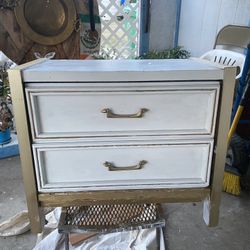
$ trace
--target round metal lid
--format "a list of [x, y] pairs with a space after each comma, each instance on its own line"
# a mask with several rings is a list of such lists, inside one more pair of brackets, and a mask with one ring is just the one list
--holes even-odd
[[18, 4], [15, 8], [15, 13], [17, 21], [25, 35], [37, 43], [45, 45], [54, 45], [62, 42], [68, 38], [72, 32], [73, 32], [76, 20], [76, 11], [74, 2], [70, 0], [20, 0]]

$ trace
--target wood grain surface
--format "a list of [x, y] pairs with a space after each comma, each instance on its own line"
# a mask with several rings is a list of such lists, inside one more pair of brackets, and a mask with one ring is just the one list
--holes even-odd
[[52, 46], [47, 46], [35, 43], [25, 36], [18, 24], [13, 10], [5, 9], [0, 9], [0, 50], [8, 57], [13, 61], [18, 64], [26, 63], [35, 59], [34, 52], [39, 52], [43, 56], [50, 52], [56, 52], [55, 58], [60, 59], [79, 59], [80, 55], [80, 32], [73, 31], [70, 37], [63, 42], [59, 44]]

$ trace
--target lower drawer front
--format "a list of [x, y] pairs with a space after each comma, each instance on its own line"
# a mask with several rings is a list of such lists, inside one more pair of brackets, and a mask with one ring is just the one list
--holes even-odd
[[208, 186], [209, 180], [211, 160], [212, 142], [172, 144], [150, 144], [105, 146], [73, 145], [66, 146], [64, 145], [47, 146], [33, 145], [37, 179], [39, 191], [46, 192], [76, 191], [91, 190], [137, 189], [162, 187], [177, 188], [200, 187]]

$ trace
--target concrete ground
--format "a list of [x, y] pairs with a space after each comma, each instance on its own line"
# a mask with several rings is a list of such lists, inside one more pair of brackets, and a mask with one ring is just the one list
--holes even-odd
[[[166, 236], [168, 244], [167, 249], [170, 250], [250, 250], [250, 193], [245, 192], [239, 197], [235, 197], [224, 193], [222, 199], [221, 213], [219, 226], [215, 228], [207, 228], [202, 219], [202, 204], [198, 203], [192, 204], [172, 204], [164, 205], [164, 213], [167, 220], [166, 232]], [[26, 205], [22, 181], [20, 162], [19, 157], [0, 160], [0, 223], [5, 220], [24, 209], [26, 209]], [[37, 237], [29, 232], [23, 235], [14, 237], [0, 237], [0, 250], [17, 250], [15, 249], [29, 250], [34, 247]]]

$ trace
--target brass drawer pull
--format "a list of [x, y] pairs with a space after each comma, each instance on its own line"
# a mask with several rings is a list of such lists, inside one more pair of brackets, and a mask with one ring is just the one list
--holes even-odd
[[141, 108], [137, 113], [133, 114], [116, 114], [112, 112], [114, 111], [110, 110], [112, 109], [106, 108], [101, 110], [102, 113], [106, 113], [106, 117], [109, 118], [142, 118], [145, 112], [149, 111], [149, 110], [145, 108]]
[[110, 172], [111, 171], [117, 171], [132, 170], [138, 170], [142, 168], [143, 168], [143, 166], [148, 162], [144, 160], [143, 160], [141, 161], [137, 164], [138, 165], [123, 167], [116, 167], [113, 163], [109, 162], [104, 162], [104, 166], [108, 168]]

